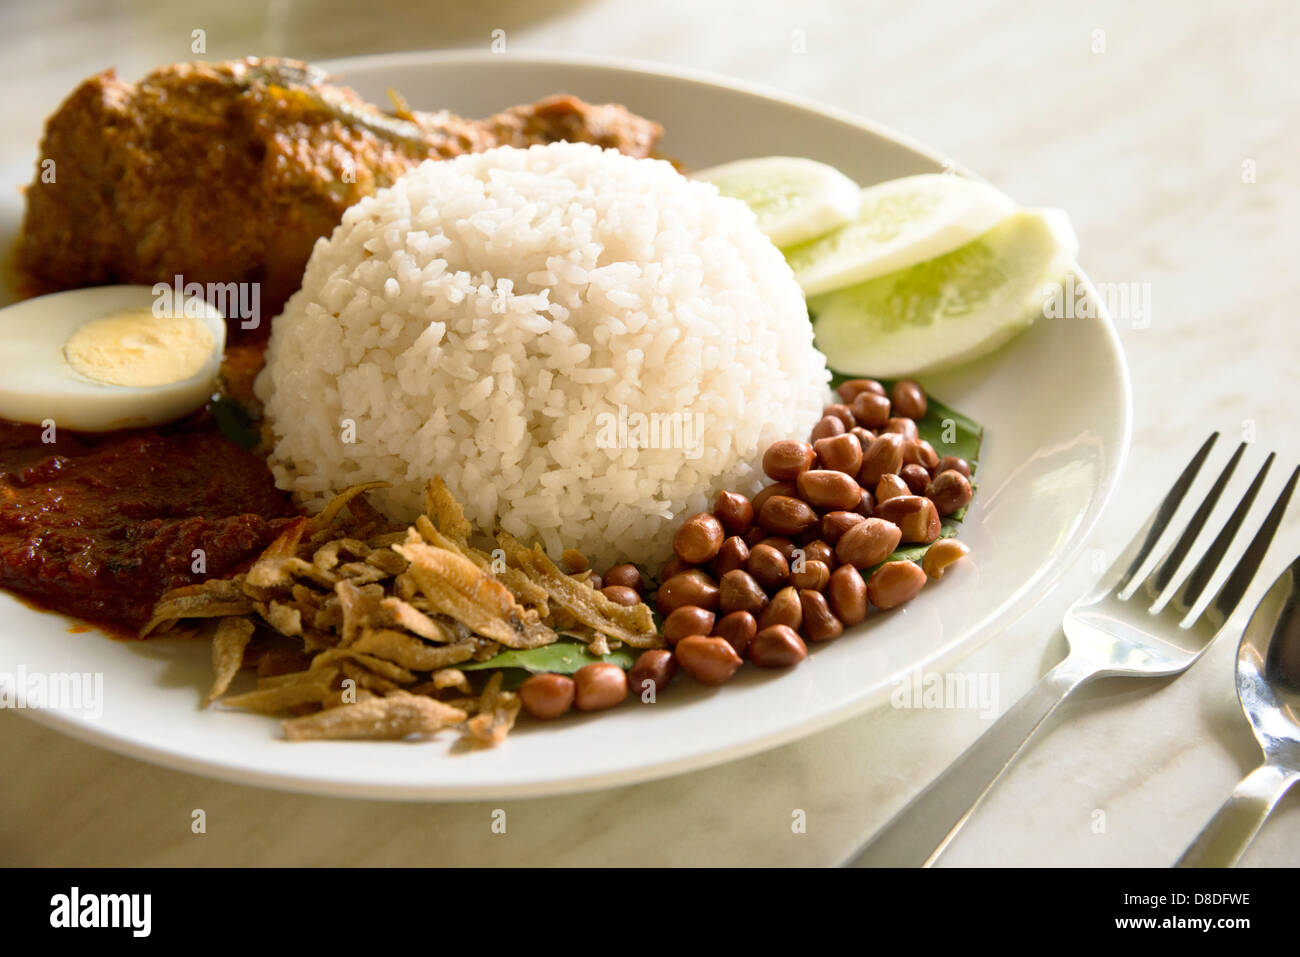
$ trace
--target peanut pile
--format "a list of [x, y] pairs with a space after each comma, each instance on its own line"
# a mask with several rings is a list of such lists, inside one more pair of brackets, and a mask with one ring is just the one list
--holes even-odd
[[[889, 392], [875, 379], [853, 379], [838, 386], [841, 402], [828, 406], [807, 441], [781, 440], [766, 449], [761, 465], [771, 482], [751, 499], [731, 491], [720, 492], [711, 511], [688, 517], [674, 536], [674, 558], [662, 568], [656, 602], [668, 648], [644, 651], [628, 674], [612, 663], [588, 664], [574, 675], [536, 674], [518, 689], [525, 710], [537, 717], [556, 717], [570, 709], [599, 710], [622, 702], [629, 690], [663, 689], [680, 668], [702, 683], [717, 686], [729, 680], [746, 660], [761, 668], [788, 668], [807, 658], [807, 642], [830, 642], [866, 618], [870, 609], [891, 610], [915, 598], [925, 583], [970, 551], [956, 538], [940, 539], [941, 520], [968, 506], [972, 496], [970, 464], [959, 457], [939, 456], [931, 444], [919, 437], [917, 423], [928, 411], [927, 393], [913, 380], [899, 381]], [[587, 579], [615, 603], [636, 604], [649, 589], [635, 566], [620, 565]], [[902, 544], [930, 545], [921, 562], [886, 560]]]

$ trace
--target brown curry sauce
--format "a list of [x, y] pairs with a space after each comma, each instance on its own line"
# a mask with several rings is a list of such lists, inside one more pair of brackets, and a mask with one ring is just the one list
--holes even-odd
[[133, 634], [148, 619], [154, 603], [166, 590], [233, 573], [263, 550], [297, 512], [286, 494], [278, 490], [263, 459], [234, 445], [218, 432], [209, 412], [203, 411], [167, 428], [91, 435], [59, 431], [53, 443], [42, 442], [42, 427], [0, 421], [0, 585], [42, 606], [99, 624], [115, 632]]

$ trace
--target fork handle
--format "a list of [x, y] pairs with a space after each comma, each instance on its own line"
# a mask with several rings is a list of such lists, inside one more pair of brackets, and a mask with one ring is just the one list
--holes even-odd
[[1068, 657], [1046, 674], [1007, 712], [863, 847], [844, 863], [850, 867], [912, 867], [932, 865], [961, 827], [1046, 719], [1071, 692], [1098, 672]]
[[1231, 795], [1176, 863], [1176, 867], [1230, 867], [1235, 865], [1257, 834], [1278, 801], [1300, 777], [1300, 771], [1265, 762], [1240, 781]]

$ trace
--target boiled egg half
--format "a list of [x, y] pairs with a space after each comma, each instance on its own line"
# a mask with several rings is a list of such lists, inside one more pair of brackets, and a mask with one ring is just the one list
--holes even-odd
[[82, 431], [99, 432], [156, 425], [175, 420], [199, 408], [213, 393], [225, 345], [226, 325], [222, 314], [201, 298], [158, 296], [150, 286], [109, 286], [68, 291], [32, 298], [0, 310], [0, 418]]

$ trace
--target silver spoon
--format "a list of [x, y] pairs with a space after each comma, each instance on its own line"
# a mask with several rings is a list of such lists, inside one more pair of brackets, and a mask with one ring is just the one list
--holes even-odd
[[1276, 804], [1300, 777], [1300, 557], [1271, 586], [1248, 622], [1239, 644], [1236, 666], [1236, 685], [1240, 703], [1264, 752], [1265, 762], [1245, 777], [1177, 863], [1179, 867], [1227, 867], [1235, 864], [1255, 837]]

